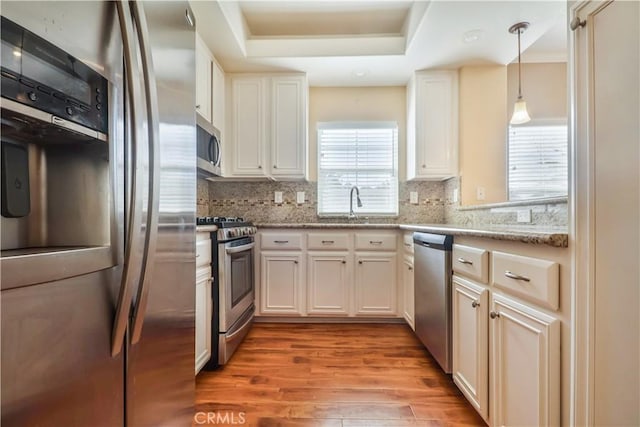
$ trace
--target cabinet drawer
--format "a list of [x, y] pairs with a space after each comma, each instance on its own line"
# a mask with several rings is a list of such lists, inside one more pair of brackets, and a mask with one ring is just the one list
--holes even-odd
[[346, 250], [349, 246], [349, 233], [343, 233], [338, 234], [332, 233], [309, 233], [307, 245], [308, 249], [320, 250], [325, 249], [335, 249]]
[[196, 283], [199, 283], [206, 280], [210, 280], [212, 277], [212, 271], [211, 267], [202, 267], [196, 269]]
[[559, 306], [559, 265], [551, 261], [498, 252], [493, 252], [492, 259], [492, 284], [506, 291], [547, 308], [557, 310]]
[[488, 251], [482, 249], [466, 246], [453, 244], [452, 261], [453, 271], [482, 283], [488, 283], [489, 270], [488, 261]]
[[275, 233], [269, 232], [261, 234], [261, 249], [281, 249], [302, 250], [302, 233]]
[[403, 235], [403, 246], [405, 251], [413, 254], [414, 252], [413, 237], [413, 232], [408, 232]]
[[211, 239], [205, 240], [196, 240], [196, 267], [206, 266], [211, 263]]
[[355, 239], [355, 246], [356, 250], [396, 250], [396, 234], [356, 234]]

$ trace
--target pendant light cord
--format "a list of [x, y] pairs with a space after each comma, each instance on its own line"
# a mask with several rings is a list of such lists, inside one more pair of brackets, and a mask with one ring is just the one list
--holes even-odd
[[522, 99], [521, 90], [521, 48], [520, 41], [521, 29], [517, 29], [518, 35], [518, 85], [519, 83], [518, 90], [518, 99]]

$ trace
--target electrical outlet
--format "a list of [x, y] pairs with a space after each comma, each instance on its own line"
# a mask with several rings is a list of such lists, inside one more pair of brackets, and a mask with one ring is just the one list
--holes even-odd
[[453, 191], [453, 202], [455, 203], [459, 201], [459, 188], [455, 188]]
[[419, 203], [418, 198], [418, 192], [414, 191], [411, 191], [410, 194], [410, 203], [413, 204], [417, 204]]
[[517, 222], [522, 223], [531, 223], [531, 211], [532, 210], [528, 209], [517, 210]]
[[305, 201], [305, 193], [304, 191], [300, 191], [296, 193], [296, 202], [299, 204], [303, 204]]
[[274, 202], [277, 203], [283, 203], [283, 192], [281, 191], [275, 191], [274, 194]]
[[486, 188], [478, 186], [480, 187], [477, 187], [477, 192], [476, 199], [479, 200], [485, 200], [485, 189]]

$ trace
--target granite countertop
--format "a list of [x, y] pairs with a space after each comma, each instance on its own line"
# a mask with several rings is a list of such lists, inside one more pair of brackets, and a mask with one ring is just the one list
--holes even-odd
[[214, 232], [218, 230], [218, 227], [215, 225], [197, 225], [196, 228], [196, 232]]
[[533, 244], [544, 244], [555, 247], [568, 247], [568, 234], [566, 228], [542, 228], [534, 226], [497, 226], [469, 227], [461, 225], [445, 224], [425, 224], [421, 225], [405, 224], [384, 224], [328, 223], [261, 223], [255, 224], [258, 228], [305, 229], [398, 229], [410, 231], [418, 231], [463, 236], [487, 238], [501, 240], [515, 241]]

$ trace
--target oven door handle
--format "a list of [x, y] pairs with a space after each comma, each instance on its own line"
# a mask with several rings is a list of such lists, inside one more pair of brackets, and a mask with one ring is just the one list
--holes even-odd
[[255, 242], [253, 242], [248, 244], [236, 247], [232, 247], [228, 248], [225, 249], [226, 254], [233, 254], [241, 252], [247, 251], [254, 248], [255, 246]]

